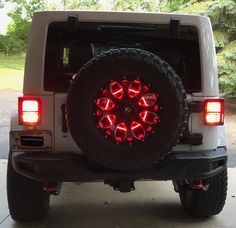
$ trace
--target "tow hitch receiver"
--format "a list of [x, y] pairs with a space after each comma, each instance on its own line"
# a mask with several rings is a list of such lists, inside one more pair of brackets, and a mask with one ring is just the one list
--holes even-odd
[[134, 181], [135, 180], [124, 179], [120, 179], [122, 180], [106, 180], [105, 179], [104, 184], [107, 184], [111, 186], [114, 190], [119, 191], [124, 193], [127, 192], [132, 192], [130, 191], [135, 190]]
[[44, 185], [43, 189], [44, 191], [54, 195], [59, 195], [62, 184], [62, 183], [49, 182], [45, 182]]
[[203, 188], [203, 184], [201, 180], [196, 182], [195, 182], [189, 185], [190, 188], [193, 189], [198, 190]]
[[204, 185], [202, 181], [200, 180], [195, 182], [191, 184], [189, 184], [189, 186], [190, 188], [196, 190], [200, 190], [207, 191], [209, 187], [209, 185]]

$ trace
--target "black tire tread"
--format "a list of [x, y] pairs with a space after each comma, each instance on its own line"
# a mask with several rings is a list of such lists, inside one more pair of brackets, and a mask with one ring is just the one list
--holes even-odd
[[208, 189], [207, 191], [199, 190], [195, 190], [184, 187], [180, 190], [180, 197], [182, 205], [185, 211], [191, 215], [195, 217], [206, 217], [219, 214], [222, 210], [224, 206], [226, 198], [227, 192], [227, 169], [225, 169], [225, 170], [211, 177], [204, 180], [203, 181], [203, 185], [208, 185]]
[[39, 182], [29, 179], [17, 173], [14, 169], [11, 162], [9, 160], [8, 164], [7, 175], [7, 188], [8, 204], [11, 216], [13, 220], [20, 222], [27, 222], [40, 220], [44, 218], [48, 214], [50, 197], [48, 193], [43, 190], [43, 183]]

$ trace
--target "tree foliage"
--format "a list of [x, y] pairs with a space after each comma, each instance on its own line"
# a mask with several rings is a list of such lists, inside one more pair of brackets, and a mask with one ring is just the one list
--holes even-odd
[[116, 11], [137, 11], [154, 12], [159, 12], [160, 10], [160, 1], [158, 0], [115, 0], [112, 6], [112, 9]]
[[216, 48], [217, 52], [217, 57], [218, 69], [220, 81], [220, 88], [223, 95], [227, 97], [236, 97], [236, 0], [212, 0], [210, 1], [195, 1], [190, 4], [184, 6], [186, 7], [181, 7], [178, 12], [181, 13], [187, 13], [208, 16], [211, 20], [214, 33], [215, 43]]
[[14, 8], [8, 15], [12, 20], [10, 24], [8, 26], [7, 33], [5, 36], [1, 35], [1, 43], [0, 45], [2, 49], [6, 53], [12, 54], [16, 54], [22, 52], [24, 52], [26, 49], [27, 40], [29, 29], [31, 22], [33, 14], [36, 11], [45, 9], [45, 2], [40, 0], [7, 0], [13, 4], [14, 4]]
[[25, 51], [27, 43], [28, 35], [31, 22], [34, 12], [41, 11], [46, 9], [51, 10], [64, 10], [81, 9], [86, 10], [90, 9], [93, 10], [97, 10], [101, 8], [99, 0], [64, 0], [59, 4], [50, 4], [44, 0], [6, 0], [14, 5], [13, 9], [8, 15], [12, 20], [8, 27], [6, 35], [1, 35], [0, 44], [0, 51], [5, 53], [12, 54], [17, 54]]
[[99, 0], [62, 0], [60, 4], [47, 4], [47, 8], [49, 9], [58, 10], [74, 10], [78, 9], [83, 10], [100, 10], [102, 7]]

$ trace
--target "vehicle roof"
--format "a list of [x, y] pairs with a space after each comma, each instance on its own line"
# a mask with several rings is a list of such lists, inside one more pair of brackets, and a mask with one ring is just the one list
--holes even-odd
[[82, 18], [87, 18], [91, 20], [99, 18], [114, 19], [123, 20], [123, 19], [128, 17], [135, 18], [135, 17], [140, 20], [142, 20], [145, 18], [149, 18], [155, 16], [166, 18], [175, 17], [177, 17], [188, 20], [188, 19], [205, 18], [205, 19], [209, 17], [203, 16], [186, 14], [180, 13], [182, 14], [172, 13], [152, 12], [129, 12], [109, 11], [89, 11], [80, 10], [76, 11], [39, 11], [34, 13], [34, 15], [42, 16], [51, 17], [51, 18], [63, 15], [74, 14], [75, 14]]

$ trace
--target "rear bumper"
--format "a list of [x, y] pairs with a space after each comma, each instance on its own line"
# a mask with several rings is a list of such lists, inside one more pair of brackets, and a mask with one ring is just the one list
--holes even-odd
[[215, 150], [196, 152], [182, 152], [174, 153], [161, 161], [159, 163], [140, 171], [131, 172], [117, 171], [108, 169], [94, 164], [90, 162], [82, 155], [68, 154], [70, 153], [58, 154], [46, 153], [12, 152], [12, 157], [13, 165], [16, 171], [21, 174], [35, 180], [44, 181], [74, 182], [79, 181], [95, 181], [127, 179], [134, 180], [148, 179], [153, 180], [201, 179], [207, 178], [216, 174], [226, 168], [227, 160], [226, 147], [220, 147]]

